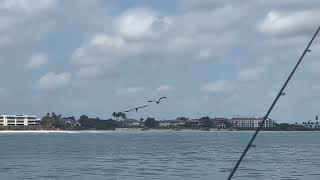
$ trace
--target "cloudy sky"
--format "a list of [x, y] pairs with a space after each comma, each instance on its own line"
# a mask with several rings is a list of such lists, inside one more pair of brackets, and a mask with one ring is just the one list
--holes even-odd
[[[145, 105], [148, 99], [168, 95], [168, 99], [159, 105], [153, 105], [137, 114], [133, 113], [127, 115], [134, 118], [150, 116], [161, 118], [173, 118], [179, 116], [195, 117], [208, 115], [212, 117], [217, 116], [231, 117], [235, 115], [252, 116], [262, 116], [268, 107], [320, 22], [320, 0], [249, 0], [243, 1], [209, 0], [108, 0], [72, 0], [68, 1], [56, 0], [0, 0], [0, 112], [6, 114], [35, 114], [40, 116], [48, 112], [53, 112], [77, 116], [84, 114], [91, 116], [110, 117], [111, 112], [126, 110], [137, 105]], [[312, 53], [308, 54], [299, 70], [288, 87], [272, 115], [278, 121], [300, 122], [314, 117], [320, 110], [320, 38], [318, 37], [312, 47]]]

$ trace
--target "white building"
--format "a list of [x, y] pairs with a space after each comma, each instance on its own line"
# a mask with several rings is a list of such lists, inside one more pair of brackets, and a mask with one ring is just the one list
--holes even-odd
[[[231, 122], [234, 126], [234, 127], [247, 128], [258, 128], [261, 122], [262, 122], [262, 118], [233, 118], [232, 117]], [[264, 123], [263, 127], [266, 128], [274, 127], [274, 121], [268, 118]]]
[[122, 122], [122, 126], [127, 127], [142, 127], [143, 126], [142, 122], [139, 121], [134, 119], [127, 119]]
[[184, 121], [176, 120], [162, 120], [164, 121], [159, 121], [159, 127], [162, 128], [170, 128], [181, 127], [185, 126], [185, 122]]
[[225, 123], [218, 123], [217, 127], [223, 129], [227, 128], [226, 127]]
[[318, 129], [320, 128], [320, 121], [318, 120], [310, 120], [306, 122], [303, 122], [303, 126], [307, 128]]
[[41, 120], [36, 117], [38, 116], [22, 115], [0, 115], [0, 126], [24, 126], [35, 125], [39, 125], [41, 124]]

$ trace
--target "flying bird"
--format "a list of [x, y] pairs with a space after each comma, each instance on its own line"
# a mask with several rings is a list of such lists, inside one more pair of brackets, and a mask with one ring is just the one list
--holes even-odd
[[130, 112], [131, 111], [135, 110], [136, 109], [132, 109], [124, 111], [126, 113]]
[[168, 97], [162, 97], [157, 100], [150, 100], [147, 102], [154, 102], [158, 104], [159, 104], [161, 100], [166, 98]]
[[137, 113], [138, 111], [138, 110], [149, 106], [150, 105], [147, 105], [143, 106], [137, 107], [123, 112], [127, 112], [125, 113], [133, 111], [134, 109]]

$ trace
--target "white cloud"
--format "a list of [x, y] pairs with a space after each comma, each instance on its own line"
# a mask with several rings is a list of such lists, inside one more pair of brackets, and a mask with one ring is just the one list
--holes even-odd
[[238, 80], [243, 81], [250, 81], [259, 79], [264, 71], [265, 70], [261, 67], [256, 67], [254, 68], [247, 68], [240, 71], [238, 75]]
[[188, 12], [179, 14], [172, 16], [163, 16], [154, 10], [145, 8], [138, 8], [130, 9], [114, 19], [113, 27], [111, 32], [95, 34], [90, 39], [86, 41], [73, 53], [71, 62], [81, 68], [89, 66], [110, 66], [114, 67], [121, 63], [128, 61], [141, 60], [187, 60], [212, 59], [224, 53], [237, 43], [237, 36], [234, 32], [224, 31], [224, 28], [240, 19], [241, 17], [235, 8], [229, 6], [220, 8], [215, 11], [193, 12]]
[[206, 49], [201, 50], [195, 55], [196, 59], [200, 60], [204, 60], [209, 59], [213, 56], [213, 53], [211, 49], [210, 48], [206, 48]]
[[32, 55], [27, 65], [26, 66], [27, 68], [32, 69], [39, 69], [45, 66], [49, 63], [49, 58], [47, 54], [43, 53], [39, 53]]
[[123, 47], [124, 43], [124, 40], [120, 37], [113, 36], [109, 36], [105, 34], [98, 34], [94, 36], [90, 42], [90, 46], [95, 47], [104, 47], [104, 46], [112, 48], [119, 48]]
[[128, 87], [126, 88], [122, 88], [117, 90], [116, 93], [119, 95], [125, 95], [134, 96], [138, 95], [144, 91], [144, 88], [142, 87]]
[[169, 85], [160, 85], [157, 89], [157, 91], [162, 92], [166, 92], [175, 90], [175, 88]]
[[30, 40], [37, 40], [45, 34], [46, 34], [53, 24], [50, 20], [49, 16], [55, 8], [58, 2], [58, 0], [3, 0], [0, 3], [0, 13], [1, 11], [0, 20], [0, 34], [6, 34], [6, 38], [0, 37], [0, 45], [4, 46], [4, 44], [8, 46], [16, 42]]
[[307, 45], [308, 41], [309, 43], [309, 38], [308, 38], [304, 36], [294, 36], [290, 37], [275, 37], [270, 39], [270, 44], [278, 48], [286, 48], [291, 47], [296, 48], [300, 48], [300, 49]]
[[121, 60], [128, 55], [134, 55], [134, 48], [127, 46], [126, 42], [121, 37], [115, 36], [110, 36], [106, 34], [97, 34], [87, 43], [85, 43], [73, 53], [71, 62], [77, 65], [84, 66], [91, 65], [89, 66], [96, 65], [113, 66], [117, 61]]
[[114, 20], [114, 26], [116, 33], [117, 33], [124, 38], [128, 40], [139, 40], [147, 38], [151, 38], [155, 36], [157, 36], [163, 31], [164, 31], [169, 24], [171, 19], [158, 16], [156, 12], [150, 9], [146, 8], [137, 8], [135, 9], [131, 9], [125, 12]]
[[63, 87], [69, 84], [69, 83], [71, 79], [71, 74], [69, 73], [62, 73], [58, 74], [51, 72], [49, 72], [40, 78], [36, 83], [35, 87], [40, 90], [47, 90], [45, 91], [55, 90]]
[[220, 81], [213, 82], [209, 82], [205, 84], [202, 88], [202, 90], [207, 92], [214, 93], [218, 93], [227, 91], [231, 89], [232, 89], [232, 87], [230, 83], [228, 81], [224, 80], [220, 80]]
[[198, 35], [199, 33], [210, 34], [220, 33], [224, 31], [227, 31], [226, 28], [233, 24], [234, 25], [238, 22], [243, 18], [245, 14], [244, 9], [237, 8], [231, 5], [226, 5], [213, 10], [209, 9], [208, 10], [192, 11], [187, 11], [183, 13], [177, 15], [173, 17], [175, 25], [176, 30], [181, 30], [176, 33], [183, 34], [187, 34]]
[[100, 76], [104, 74], [104, 70], [103, 67], [99, 66], [88, 66], [86, 67], [81, 67], [78, 72], [77, 70], [77, 75], [82, 78], [88, 79], [93, 78]]
[[46, 11], [50, 8], [56, 5], [56, 4], [58, 0], [15, 0], [2, 0], [0, 3], [0, 10], [4, 11], [8, 11], [12, 12], [29, 14], [33, 14], [41, 12]]
[[319, 22], [320, 20], [320, 12], [315, 10], [306, 10], [302, 11], [286, 12], [271, 11], [269, 12], [262, 22], [258, 25], [258, 29], [263, 33], [270, 35], [290, 35], [295, 34], [293, 35], [302, 34], [308, 34], [308, 35], [312, 32], [314, 32], [316, 27], [319, 26], [314, 22]]
[[284, 9], [293, 9], [293, 7], [298, 7], [299, 9], [307, 7], [315, 7], [320, 4], [320, 2], [317, 0], [310, 0], [306, 1], [296, 0], [280, 0], [282, 1], [276, 0], [257, 0], [257, 1], [260, 5], [261, 3], [263, 7], [269, 6], [274, 7], [278, 7]]

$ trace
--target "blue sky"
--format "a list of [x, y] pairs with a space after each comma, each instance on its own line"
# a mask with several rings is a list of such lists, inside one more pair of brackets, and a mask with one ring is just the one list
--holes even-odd
[[[110, 117], [112, 112], [126, 110], [135, 106], [147, 104], [147, 100], [163, 96], [169, 97], [159, 105], [152, 105], [138, 113], [127, 114], [129, 117], [136, 118], [151, 116], [161, 119], [181, 116], [194, 117], [204, 116], [231, 117], [236, 115], [245, 116], [263, 116], [275, 95], [317, 27], [320, 23], [320, 2], [316, 0], [299, 1], [295, 0], [248, 0], [244, 1], [200, 0], [127, 0], [123, 1], [83, 0], [73, 1], [51, 0], [0, 0], [0, 112], [6, 114], [35, 114], [41, 116], [48, 112], [56, 112], [68, 116], [86, 114], [90, 116]], [[312, 47], [312, 53], [308, 54], [299, 70], [286, 90], [286, 95], [281, 98], [271, 117], [277, 121], [301, 122], [312, 118], [319, 113], [320, 89], [320, 38], [318, 37]]]

